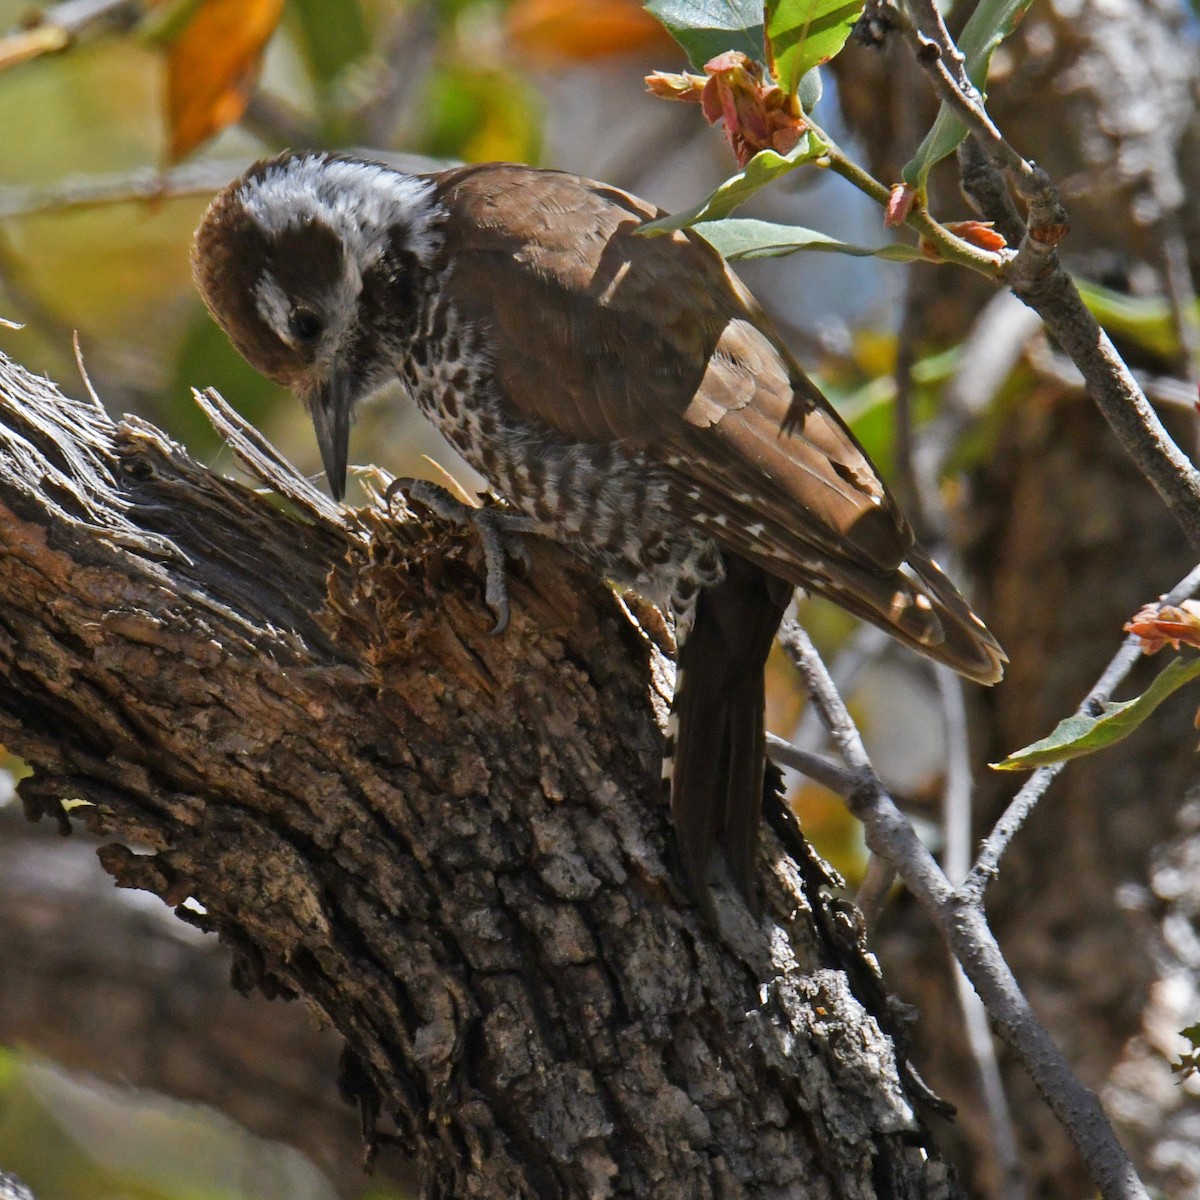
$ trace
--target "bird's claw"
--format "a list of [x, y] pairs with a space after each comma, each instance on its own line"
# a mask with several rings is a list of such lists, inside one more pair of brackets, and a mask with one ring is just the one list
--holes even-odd
[[389, 510], [397, 492], [403, 491], [436, 514], [459, 525], [471, 525], [477, 532], [483, 552], [485, 571], [485, 601], [498, 619], [488, 636], [500, 636], [509, 625], [510, 612], [505, 564], [506, 556], [512, 558], [526, 575], [532, 569], [532, 560], [527, 547], [514, 534], [534, 531], [535, 523], [524, 515], [490, 507], [474, 507], [461, 501], [445, 488], [431, 481], [412, 478], [396, 478], [386, 488], [383, 498]]
[[494, 509], [473, 509], [470, 517], [478, 533], [483, 551], [486, 577], [485, 600], [497, 617], [496, 623], [490, 632], [490, 636], [499, 636], [507, 627], [510, 615], [505, 568], [506, 541]]

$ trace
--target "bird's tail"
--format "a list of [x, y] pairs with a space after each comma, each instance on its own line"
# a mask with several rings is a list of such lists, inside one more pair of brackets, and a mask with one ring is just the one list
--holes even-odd
[[791, 587], [746, 560], [726, 554], [726, 579], [699, 594], [694, 622], [679, 646], [673, 716], [673, 740], [669, 760], [672, 813], [685, 876], [694, 896], [707, 907], [709, 874], [719, 848], [730, 880], [754, 908], [753, 878], [756, 864], [765, 767], [764, 666], [776, 632], [791, 595]]
[[848, 561], [823, 561], [821, 579], [804, 585], [860, 618], [874, 624], [925, 655], [980, 683], [991, 684], [1000, 681], [1007, 658], [1002, 648], [949, 579], [921, 546], [913, 545], [902, 568], [891, 572], [874, 572]]

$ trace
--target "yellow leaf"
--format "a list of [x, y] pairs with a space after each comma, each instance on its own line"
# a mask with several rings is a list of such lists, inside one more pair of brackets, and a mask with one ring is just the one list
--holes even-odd
[[508, 14], [508, 34], [510, 42], [517, 51], [536, 59], [564, 62], [587, 62], [605, 57], [649, 48], [660, 49], [673, 44], [660, 23], [642, 8], [638, 0], [515, 0]]
[[284, 0], [205, 0], [169, 48], [167, 67], [167, 112], [169, 127], [168, 161], [175, 163], [242, 116], [257, 78], [263, 52], [280, 19]]

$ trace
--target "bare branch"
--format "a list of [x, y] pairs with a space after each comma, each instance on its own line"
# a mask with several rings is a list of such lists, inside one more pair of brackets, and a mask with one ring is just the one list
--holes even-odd
[[[1069, 358], [1053, 350], [1043, 338], [1035, 338], [1026, 347], [1026, 360], [1035, 372], [1068, 388], [1086, 392], [1086, 384], [1081, 372]], [[1156, 405], [1182, 409], [1191, 414], [1196, 413], [1197, 393], [1196, 384], [1167, 376], [1139, 373], [1134, 375], [1147, 397]]]
[[1164, 218], [1159, 227], [1163, 280], [1180, 349], [1179, 368], [1185, 376], [1191, 379], [1200, 378], [1200, 329], [1197, 322], [1197, 294], [1189, 260], [1188, 246], [1182, 231], [1180, 216], [1177, 211]]
[[[938, 95], [955, 109], [992, 160], [991, 171], [1003, 169], [1028, 207], [1027, 225], [1017, 255], [1008, 266], [1006, 278], [1015, 295], [1041, 315], [1047, 327], [1083, 373], [1089, 393], [1131, 458], [1157, 491], [1196, 550], [1200, 550], [1200, 473], [1169, 435], [1123, 361], [1085, 304], [1058, 258], [1056, 248], [1068, 230], [1067, 214], [1047, 173], [1026, 161], [1005, 142], [986, 114], [964, 70], [961, 56], [931, 0], [912, 0], [918, 28], [912, 27], [919, 61], [930, 71]], [[975, 163], [970, 179], [978, 185], [993, 179], [986, 193], [993, 201], [1003, 190], [994, 180], [987, 163]], [[996, 215], [1004, 222], [1011, 218], [1011, 205]]]
[[76, 36], [93, 25], [118, 26], [132, 25], [145, 9], [141, 0], [64, 0], [62, 2], [44, 10], [39, 14], [38, 23], [55, 25]]
[[904, 22], [916, 44], [917, 59], [930, 75], [939, 98], [949, 106], [998, 163], [1013, 175], [1022, 191], [1031, 191], [1044, 185], [1044, 178], [1005, 139], [987, 113], [981, 96], [967, 74], [965, 59], [950, 35], [939, 8], [932, 0], [905, 0], [905, 5], [913, 14], [913, 22]]
[[796, 770], [840, 796], [847, 798], [853, 790], [855, 781], [853, 776], [843, 768], [822, 756], [803, 749], [773, 734], [767, 733], [767, 743], [771, 757], [777, 764]]
[[1108, 337], [1084, 303], [1073, 283], [1055, 258], [1049, 273], [1010, 281], [1015, 293], [1043, 317], [1048, 330], [1082, 371], [1088, 391], [1134, 463], [1150, 481], [1180, 525], [1193, 549], [1200, 550], [1200, 473], [1172, 439]]
[[[197, 195], [211, 195], [241, 174], [248, 164], [245, 159], [213, 159], [184, 164], [165, 169], [149, 167], [109, 174], [70, 177], [46, 186], [0, 187], [0, 219], [138, 201], [150, 202]], [[371, 157], [413, 174], [428, 171], [445, 164], [421, 155], [390, 153], [372, 150]]]
[[1002, 954], [980, 907], [956, 893], [932, 856], [884, 788], [869, 759], [859, 733], [814, 646], [799, 625], [789, 621], [780, 640], [801, 673], [848, 767], [859, 781], [848, 805], [862, 823], [869, 848], [892, 862], [902, 880], [924, 908], [979, 995], [999, 1033], [1027, 1071], [1071, 1137], [1090, 1170], [1104, 1200], [1149, 1200], [1125, 1151], [1121, 1147], [1095, 1094], [1081, 1083], [1028, 1004]]
[[144, 13], [145, 5], [139, 0], [66, 0], [36, 14], [34, 22], [0, 39], [0, 68], [6, 68], [42, 55], [61, 52], [75, 43], [82, 35], [132, 27]]
[[[989, 1152], [995, 1156], [1001, 1200], [1022, 1200], [1026, 1193], [1015, 1131], [985, 1007], [957, 962], [953, 964], [954, 979], [968, 1044], [976, 1066], [991, 1133]], [[973, 782], [963, 681], [945, 666], [934, 667], [947, 742], [945, 782], [943, 788], [944, 865], [949, 880], [958, 885], [965, 877], [971, 864]]]

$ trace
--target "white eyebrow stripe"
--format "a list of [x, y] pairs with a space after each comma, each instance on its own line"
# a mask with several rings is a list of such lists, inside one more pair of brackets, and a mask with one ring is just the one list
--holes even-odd
[[265, 322], [280, 339], [289, 345], [294, 345], [290, 324], [292, 306], [287, 296], [273, 274], [267, 269], [260, 278], [255, 290], [255, 305], [258, 312]]

